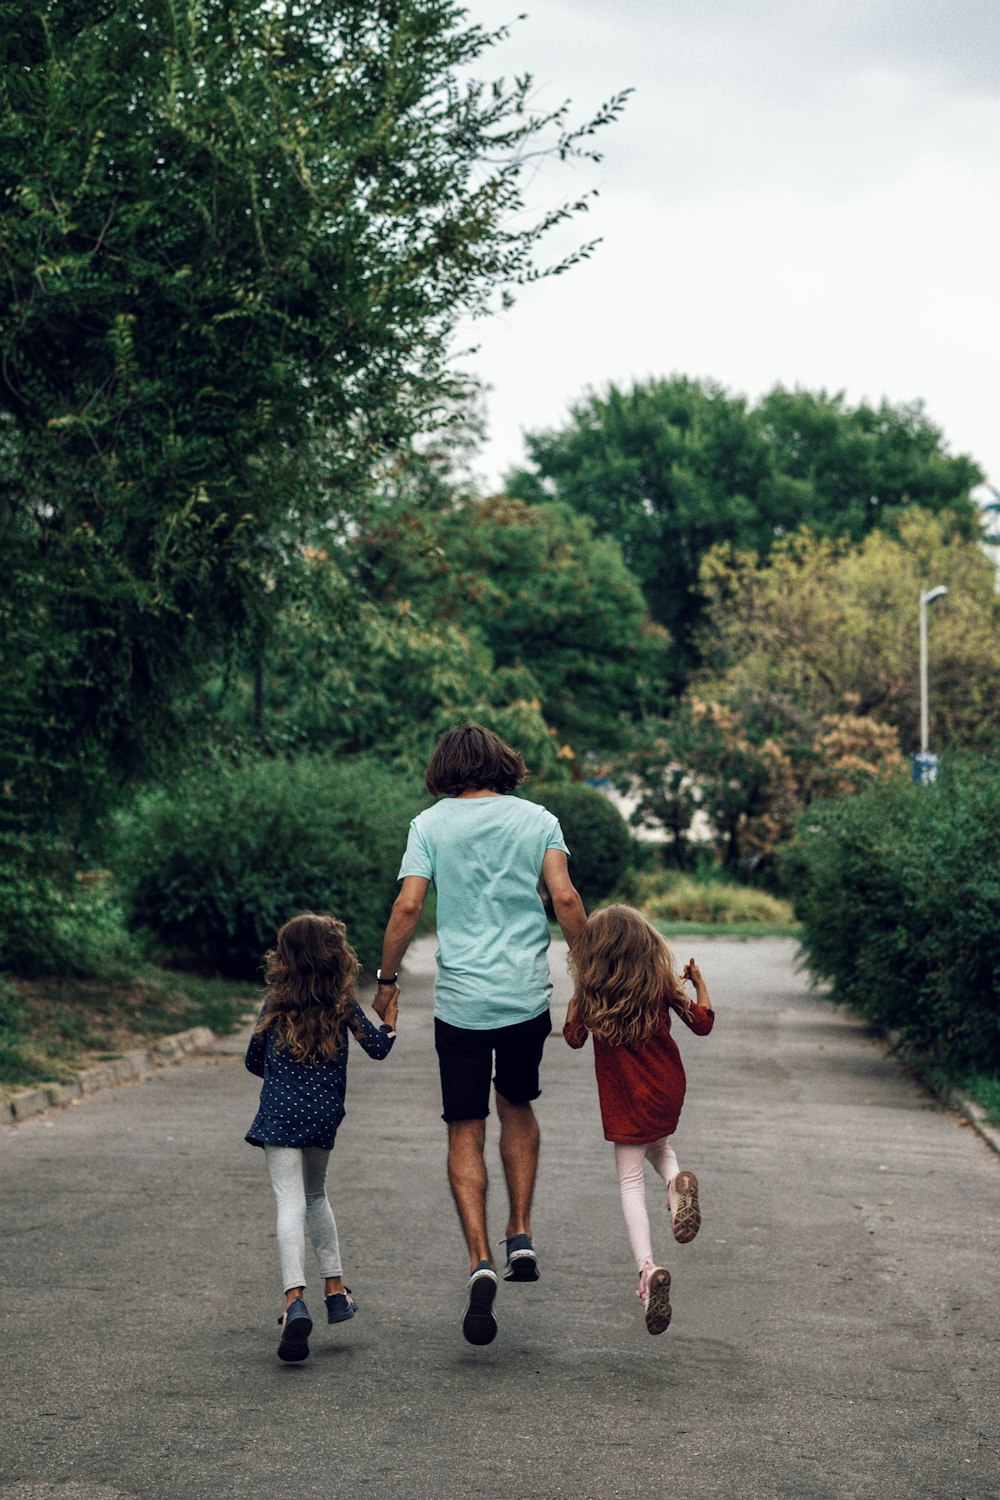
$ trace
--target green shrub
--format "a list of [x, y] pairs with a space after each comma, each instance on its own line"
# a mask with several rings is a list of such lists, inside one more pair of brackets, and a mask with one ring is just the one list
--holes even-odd
[[879, 785], [860, 795], [814, 806], [801, 818], [794, 842], [782, 852], [781, 871], [804, 929], [803, 944], [812, 968], [831, 982], [835, 993], [883, 1028], [896, 1029], [923, 1052], [947, 1067], [996, 1068], [1000, 1060], [1000, 852], [995, 831], [1000, 823], [1000, 763], [983, 759], [946, 764], [934, 786], [916, 786], [904, 780]]
[[608, 798], [595, 789], [579, 783], [539, 785], [530, 784], [524, 793], [529, 799], [542, 804], [559, 819], [568, 846], [571, 852], [570, 873], [576, 887], [584, 899], [598, 900], [614, 891], [629, 868], [632, 856], [632, 837], [628, 826]]
[[686, 875], [670, 873], [640, 874], [635, 877], [632, 899], [650, 919], [718, 925], [722, 926], [755, 922], [778, 926], [788, 926], [795, 922], [790, 904], [761, 890], [720, 880], [700, 881]]
[[0, 866], [0, 969], [23, 976], [44, 975], [87, 977], [118, 970], [139, 961], [137, 946], [125, 930], [123, 915], [104, 872], [83, 872], [59, 880], [50, 873]]
[[342, 919], [362, 963], [371, 971], [376, 965], [410, 820], [428, 801], [419, 784], [363, 757], [352, 760], [308, 756], [296, 760], [262, 759], [236, 766], [215, 762], [184, 775], [174, 787], [144, 796], [122, 826], [116, 869], [131, 927], [144, 929], [177, 960], [210, 971], [241, 977], [255, 976], [280, 924], [301, 910], [329, 910]]

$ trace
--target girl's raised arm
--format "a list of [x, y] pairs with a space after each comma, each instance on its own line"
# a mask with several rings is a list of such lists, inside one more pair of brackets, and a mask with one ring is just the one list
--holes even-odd
[[696, 994], [694, 1005], [687, 1010], [679, 1009], [680, 1016], [695, 1034], [704, 1035], [711, 1031], [714, 1021], [714, 1011], [707, 987], [697, 962], [692, 957], [684, 967], [683, 978], [694, 986]]

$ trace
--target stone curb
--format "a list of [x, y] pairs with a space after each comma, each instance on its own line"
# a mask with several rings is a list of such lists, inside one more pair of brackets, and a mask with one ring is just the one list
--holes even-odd
[[944, 1107], [959, 1113], [993, 1151], [1000, 1155], [1000, 1130], [991, 1124], [985, 1111], [967, 1095], [955, 1089], [940, 1087], [922, 1068], [920, 1055], [913, 1051], [898, 1032], [881, 1033], [891, 1050], [919, 1080], [921, 1084], [941, 1102]]
[[180, 1061], [189, 1056], [214, 1051], [217, 1038], [208, 1027], [197, 1027], [163, 1038], [148, 1049], [132, 1050], [113, 1060], [83, 1069], [61, 1084], [46, 1084], [17, 1093], [10, 1101], [0, 1103], [0, 1125], [16, 1123], [54, 1107], [64, 1106], [105, 1088], [147, 1077], [154, 1069]]

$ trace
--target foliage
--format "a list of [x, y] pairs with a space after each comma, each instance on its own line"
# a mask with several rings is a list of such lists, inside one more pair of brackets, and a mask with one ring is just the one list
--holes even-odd
[[701, 644], [705, 660], [701, 692], [752, 703], [772, 733], [785, 734], [795, 723], [813, 725], [820, 717], [850, 714], [872, 717], [896, 730], [901, 744], [915, 748], [919, 742], [918, 623], [919, 594], [931, 585], [943, 584], [951, 590], [929, 613], [929, 697], [934, 745], [984, 747], [994, 743], [1000, 728], [1000, 599], [995, 592], [994, 569], [978, 542], [957, 534], [947, 520], [915, 509], [899, 521], [895, 538], [875, 531], [858, 545], [821, 538], [806, 530], [776, 545], [764, 566], [752, 554], [721, 545], [704, 559], [700, 578], [708, 606]]
[[945, 761], [937, 783], [920, 787], [903, 778], [877, 785], [855, 797], [815, 804], [800, 819], [795, 839], [782, 854], [782, 871], [804, 929], [803, 944], [813, 971], [831, 982], [836, 997], [852, 1005], [881, 1027], [894, 1028], [930, 1058], [956, 1068], [996, 1070], [1000, 1062], [1000, 862], [995, 834], [1000, 812], [1000, 764], [987, 758]]
[[609, 895], [619, 885], [631, 862], [632, 841], [627, 825], [611, 801], [599, 791], [580, 783], [536, 785], [532, 781], [523, 793], [530, 799], [543, 805], [559, 820], [570, 854], [569, 870], [574, 884], [584, 900], [598, 900]]
[[659, 704], [666, 657], [664, 632], [649, 620], [640, 588], [624, 564], [617, 543], [595, 538], [591, 524], [564, 505], [530, 506], [496, 495], [485, 502], [458, 496], [448, 506], [421, 507], [377, 497], [356, 534], [346, 562], [372, 597], [401, 604], [435, 627], [452, 624], [485, 646], [497, 668], [531, 672], [545, 718], [561, 737], [579, 750], [618, 743], [619, 723]]
[[635, 736], [630, 753], [619, 763], [619, 784], [636, 798], [635, 824], [664, 827], [668, 835], [667, 855], [681, 869], [689, 864], [691, 852], [691, 827], [697, 813], [703, 817], [711, 834], [723, 870], [747, 869], [769, 855], [790, 826], [795, 810], [793, 769], [789, 757], [778, 742], [768, 737], [756, 743], [729, 707], [690, 696], [682, 701], [668, 721], [648, 721]]
[[756, 923], [791, 929], [794, 919], [790, 904], [763, 891], [721, 880], [697, 880], [685, 874], [656, 872], [635, 876], [632, 897], [634, 903], [651, 919], [656, 921], [694, 923], [726, 927], [736, 924]]
[[0, 461], [6, 479], [0, 507], [1, 595], [17, 658], [0, 741], [9, 733], [23, 752], [10, 762], [3, 808], [17, 830], [94, 804], [184, 740], [172, 711], [178, 687], [196, 683], [233, 644], [261, 638], [299, 552], [305, 520], [352, 493], [377, 456], [429, 422], [453, 383], [446, 369], [457, 321], [495, 306], [515, 284], [567, 267], [589, 248], [548, 269], [535, 261], [541, 236], [585, 204], [564, 204], [532, 220], [522, 199], [523, 176], [544, 156], [591, 157], [591, 135], [623, 106], [619, 96], [576, 130], [531, 108], [531, 78], [489, 84], [476, 71], [496, 41], [451, 0], [307, 0], [281, 8], [255, 0], [55, 6], [48, 0], [12, 0], [0, 24], [0, 255], [4, 271], [0, 296]]
[[995, 1127], [1000, 1127], [1000, 1071], [991, 1074], [974, 1071], [963, 1078], [963, 1086], [985, 1112], [990, 1123]]
[[138, 947], [125, 931], [122, 913], [105, 872], [80, 872], [66, 876], [52, 874], [42, 859], [33, 867], [8, 867], [0, 871], [0, 969], [19, 975], [87, 976], [101, 974], [117, 974], [139, 963]]
[[653, 616], [669, 631], [675, 647], [675, 679], [678, 686], [698, 660], [694, 631], [702, 611], [698, 569], [702, 556], [720, 542], [761, 558], [783, 536], [807, 523], [817, 535], [859, 541], [874, 527], [891, 530], [912, 506], [949, 513], [967, 536], [976, 533], [975, 507], [969, 494], [983, 476], [971, 459], [947, 455], [941, 434], [916, 405], [849, 408], [842, 396], [775, 389], [754, 407], [714, 383], [675, 378], [589, 393], [576, 404], [564, 428], [526, 436], [530, 467], [508, 476], [507, 491], [533, 503], [557, 498], [591, 519], [599, 533], [618, 539], [627, 564], [641, 581]]
[[301, 910], [330, 910], [344, 921], [361, 962], [372, 972], [378, 961], [384, 927], [396, 889], [396, 876], [409, 821], [429, 800], [416, 780], [407, 779], [368, 759], [341, 760], [304, 755], [296, 760], [251, 759], [236, 765], [216, 761], [184, 773], [173, 788], [147, 793], [124, 821], [116, 867], [131, 926], [144, 929], [179, 962], [233, 976], [255, 977], [280, 924]]
[[491, 654], [478, 637], [448, 620], [423, 621], [404, 600], [370, 598], [346, 578], [337, 557], [315, 549], [305, 563], [296, 588], [290, 589], [260, 659], [259, 698], [256, 704], [253, 670], [236, 671], [204, 685], [188, 708], [189, 716], [207, 727], [218, 743], [265, 746], [272, 752], [312, 751], [352, 755], [371, 752], [380, 759], [419, 771], [426, 764], [438, 735], [464, 717], [487, 724], [520, 748], [534, 773], [556, 778], [563, 773], [558, 744], [542, 717], [536, 678], [524, 668], [495, 668]]
[[701, 839], [709, 836], [722, 869], [739, 876], [772, 877], [776, 847], [789, 836], [796, 816], [816, 796], [851, 793], [902, 770], [903, 762], [893, 728], [856, 714], [827, 715], [816, 720], [803, 713], [777, 722], [758, 699], [733, 697], [729, 702], [704, 701], [692, 691], [685, 695], [668, 721], [649, 720], [637, 727], [626, 753], [615, 762], [617, 783], [634, 801], [633, 824], [666, 833], [665, 857], [680, 870], [690, 869], [697, 860]]

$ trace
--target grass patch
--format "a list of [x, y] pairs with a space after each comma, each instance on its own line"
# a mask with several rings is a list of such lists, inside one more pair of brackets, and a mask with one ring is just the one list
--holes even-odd
[[991, 1125], [1000, 1128], [1000, 1074], [968, 1074], [963, 1082], [964, 1090], [986, 1113]]
[[[678, 873], [638, 873], [634, 878], [633, 904], [639, 907], [650, 920], [668, 922], [673, 928], [682, 923], [708, 927], [761, 926], [796, 935], [798, 928], [791, 905], [767, 892], [717, 879], [700, 880]], [[778, 935], [773, 930], [766, 935]]]
[[139, 974], [126, 978], [81, 979], [49, 978], [0, 980], [0, 1098], [8, 1098], [20, 1088], [64, 1081], [75, 1072], [98, 1061], [107, 1061], [168, 1035], [202, 1025], [221, 1035], [235, 1030], [260, 999], [261, 987], [146, 967]]
[[782, 938], [799, 939], [801, 932], [801, 926], [793, 921], [786, 923], [774, 923], [747, 921], [743, 922], [711, 923], [684, 921], [668, 921], [657, 918], [650, 918], [654, 926], [669, 940], [681, 937], [692, 937], [712, 939], [719, 938], [746, 940], [764, 938]]

